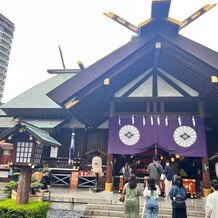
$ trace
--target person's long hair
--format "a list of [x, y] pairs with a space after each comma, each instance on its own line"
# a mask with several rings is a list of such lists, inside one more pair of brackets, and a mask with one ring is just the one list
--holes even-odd
[[156, 187], [156, 183], [154, 179], [149, 178], [147, 182], [148, 188], [148, 190], [156, 190], [157, 188]]
[[130, 175], [130, 176], [128, 184], [129, 182], [129, 188], [131, 189], [135, 189], [137, 186], [137, 179], [135, 175], [134, 174]]
[[211, 187], [215, 188], [213, 189], [217, 191], [218, 191], [218, 180], [217, 179], [213, 179], [211, 182]]
[[181, 176], [177, 176], [175, 179], [175, 183], [174, 184], [179, 187], [182, 187], [183, 185], [182, 177]]

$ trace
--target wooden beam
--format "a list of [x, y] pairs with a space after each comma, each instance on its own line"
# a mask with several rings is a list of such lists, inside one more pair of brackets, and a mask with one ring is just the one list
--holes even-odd
[[158, 106], [157, 102], [153, 102], [153, 112], [156, 113], [157, 113]]
[[115, 97], [114, 99], [116, 103], [123, 102], [129, 103], [152, 102], [196, 102], [200, 99], [197, 97]]
[[154, 68], [156, 69], [158, 65], [160, 53], [161, 46], [161, 42], [156, 42], [155, 45], [154, 62]]
[[164, 102], [160, 102], [160, 112], [163, 113], [165, 112], [165, 103]]
[[202, 15], [206, 12], [213, 8], [213, 7], [217, 5], [215, 4], [207, 4], [205, 5], [201, 8], [186, 19], [183, 22], [182, 20], [182, 24], [180, 26], [179, 30], [183, 29], [185, 27], [191, 23]]
[[108, 12], [103, 13], [103, 14], [115, 21], [127, 28], [132, 31], [138, 34], [138, 28], [134, 25], [122, 18], [115, 14], [116, 13], [110, 12]]
[[207, 83], [203, 89], [201, 91], [198, 96], [199, 96], [200, 99], [202, 99], [206, 98], [209, 93], [213, 90], [214, 86], [214, 85], [215, 84]]
[[[125, 117], [128, 116], [132, 116], [133, 114], [137, 114], [139, 116], [147, 116], [154, 115], [158, 116], [156, 115], [165, 116], [178, 116], [178, 114], [181, 116], [199, 116], [199, 113], [198, 112], [192, 113], [194, 112], [167, 112], [161, 113], [163, 112], [159, 112], [153, 113], [155, 112], [144, 112], [132, 111], [130, 112], [115, 112], [114, 114], [117, 116], [121, 116]], [[209, 113], [207, 114], [206, 112], [205, 117], [211, 117], [213, 116]]]
[[158, 96], [158, 92], [157, 79], [157, 73], [156, 68], [153, 72], [153, 76], [152, 89], [152, 95], [153, 97], [157, 97]]
[[184, 96], [192, 96], [190, 94], [186, 92], [186, 91], [176, 84], [170, 79], [164, 75], [164, 74], [159, 71], [158, 70], [158, 75], [166, 82], [175, 89], [181, 94]]
[[150, 102], [146, 102], [146, 113], [152, 112], [151, 111], [151, 103]]

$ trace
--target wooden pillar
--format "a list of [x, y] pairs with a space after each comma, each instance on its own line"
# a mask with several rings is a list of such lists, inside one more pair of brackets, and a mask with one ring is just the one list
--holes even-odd
[[112, 186], [113, 182], [112, 180], [113, 164], [113, 155], [111, 154], [107, 154], [107, 161], [106, 176], [105, 191], [110, 191], [108, 192], [112, 191], [113, 187]]
[[[107, 161], [106, 176], [105, 191], [109, 191], [109, 192], [113, 190], [112, 184], [113, 184], [112, 174], [113, 170], [113, 155], [109, 153], [107, 155]], [[111, 100], [110, 105], [110, 117], [112, 117], [114, 113], [115, 107], [115, 105], [114, 100]], [[110, 126], [109, 127], [110, 129]]]
[[20, 173], [18, 185], [17, 196], [16, 203], [19, 204], [27, 204], [29, 199], [30, 187], [31, 183], [32, 169], [29, 167], [22, 167]]
[[75, 171], [72, 171], [71, 175], [70, 188], [75, 189], [79, 188], [78, 187], [79, 174], [78, 170], [73, 170]]
[[[202, 169], [203, 185], [203, 189], [210, 189], [210, 181], [209, 166], [209, 161], [208, 157], [203, 157], [202, 160]], [[198, 106], [198, 108], [200, 116], [205, 117], [205, 114], [203, 101], [199, 101]]]

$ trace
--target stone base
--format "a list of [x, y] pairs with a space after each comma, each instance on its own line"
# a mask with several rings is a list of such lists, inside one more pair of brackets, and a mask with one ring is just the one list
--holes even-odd
[[[36, 193], [36, 195], [30, 195], [29, 197], [29, 201], [42, 201], [43, 193], [39, 192], [40, 193]], [[17, 192], [14, 190], [12, 190], [11, 197], [11, 199], [15, 199], [16, 201], [17, 197]]]

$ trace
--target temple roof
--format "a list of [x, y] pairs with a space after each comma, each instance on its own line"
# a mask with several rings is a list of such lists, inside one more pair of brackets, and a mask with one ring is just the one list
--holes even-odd
[[57, 117], [65, 116], [69, 116], [69, 114], [66, 110], [62, 109], [59, 105], [49, 98], [46, 94], [51, 90], [57, 87], [64, 82], [75, 75], [77, 72], [72, 71], [71, 73], [62, 73], [54, 76], [40, 83], [14, 98], [1, 106], [0, 109], [4, 111], [8, 116], [18, 116], [18, 117], [22, 116], [35, 117], [33, 116], [40, 117], [38, 116], [48, 117], [52, 117], [59, 116]]
[[[218, 87], [211, 84], [210, 80], [212, 75], [218, 75], [218, 53], [200, 44], [178, 34], [169, 38], [165, 35], [159, 35], [152, 34], [144, 36], [138, 36], [128, 43], [82, 71], [74, 77], [68, 80], [47, 94], [52, 98], [55, 102], [65, 108], [70, 104], [74, 104], [70, 109], [75, 116], [82, 121], [91, 126], [96, 126], [105, 121], [104, 114], [109, 113], [109, 101], [110, 95], [103, 81], [106, 77], [110, 79], [110, 89], [115, 93], [129, 83], [141, 75], [146, 72], [150, 72], [150, 76], [157, 75], [169, 83], [171, 79], [162, 74], [167, 74], [193, 89], [199, 93], [199, 98], [202, 97], [206, 101], [211, 102], [216, 105], [218, 101]], [[183, 95], [190, 96], [184, 92]]]

